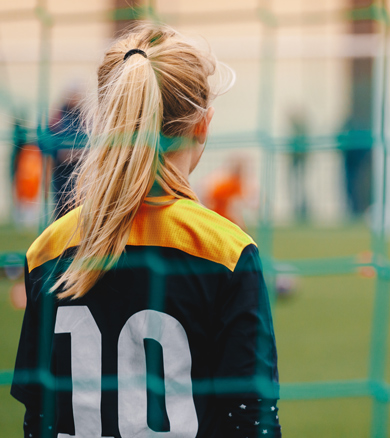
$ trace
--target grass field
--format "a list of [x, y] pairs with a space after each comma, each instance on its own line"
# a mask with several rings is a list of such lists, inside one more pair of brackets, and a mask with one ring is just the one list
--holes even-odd
[[[297, 292], [293, 296], [277, 300], [274, 311], [275, 328], [279, 357], [279, 368], [281, 383], [355, 379], [367, 378], [369, 359], [369, 347], [375, 280], [352, 275], [304, 277], [300, 279]], [[365, 398], [347, 399], [303, 401], [280, 401], [280, 417], [285, 438], [365, 438], [369, 436], [371, 409], [371, 400]], [[369, 249], [370, 241], [369, 233], [361, 223], [343, 228], [326, 230], [304, 227], [277, 229], [274, 238], [274, 255], [280, 259], [335, 257], [354, 255]], [[23, 312], [12, 309], [8, 295], [12, 282], [0, 277], [0, 370], [12, 369], [14, 361]], [[22, 436], [22, 423], [23, 407], [9, 396], [9, 386], [1, 386], [0, 391], [0, 437], [15, 438]], [[3, 226], [0, 230], [0, 251], [11, 250], [21, 250], [27, 247], [34, 237], [32, 233], [21, 235], [11, 228]]]

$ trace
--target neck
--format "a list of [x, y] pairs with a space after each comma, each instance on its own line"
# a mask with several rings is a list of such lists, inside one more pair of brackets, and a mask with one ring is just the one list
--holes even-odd
[[[182, 143], [179, 148], [171, 152], [168, 151], [166, 154], [166, 159], [170, 161], [181, 173], [188, 181], [189, 176], [196, 166], [199, 160], [201, 153], [199, 150], [200, 145], [193, 139], [192, 139]], [[201, 150], [203, 152], [203, 146]]]

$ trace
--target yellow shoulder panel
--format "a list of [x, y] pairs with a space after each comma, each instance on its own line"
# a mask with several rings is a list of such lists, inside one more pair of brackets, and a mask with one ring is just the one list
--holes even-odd
[[190, 200], [179, 200], [172, 204], [165, 206], [153, 206], [143, 205], [136, 217], [127, 244], [140, 246], [142, 245], [167, 247], [179, 249], [189, 254], [199, 257], [224, 265], [230, 270], [234, 270], [243, 249], [250, 244], [255, 242], [237, 226], [218, 214]]
[[80, 241], [80, 237], [79, 232], [75, 233], [79, 216], [80, 208], [76, 208], [53, 223], [34, 241], [27, 252], [27, 260], [29, 272], [46, 262], [60, 256], [65, 250], [71, 247], [77, 246]]
[[[174, 248], [181, 250], [189, 254], [221, 264], [233, 271], [244, 248], [255, 242], [237, 226], [221, 216], [190, 200], [180, 200], [166, 205], [144, 204], [136, 216], [127, 244], [137, 246], [156, 246]], [[76, 232], [80, 208], [77, 208], [50, 225], [33, 243], [27, 253], [28, 266], [30, 271], [48, 261], [60, 256], [66, 249], [77, 246], [81, 240], [79, 230]]]

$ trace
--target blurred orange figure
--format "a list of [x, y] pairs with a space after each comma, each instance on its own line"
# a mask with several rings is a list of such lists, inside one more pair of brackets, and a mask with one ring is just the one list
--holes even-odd
[[230, 169], [226, 170], [212, 181], [209, 181], [209, 185], [205, 197], [205, 205], [209, 208], [245, 229], [245, 225], [239, 205], [243, 200], [245, 195], [244, 184], [244, 174], [245, 168], [244, 163], [240, 160], [230, 165]]
[[39, 194], [43, 167], [41, 151], [36, 145], [24, 145], [21, 149], [17, 157], [15, 179], [15, 196], [18, 203], [32, 202], [37, 201]]

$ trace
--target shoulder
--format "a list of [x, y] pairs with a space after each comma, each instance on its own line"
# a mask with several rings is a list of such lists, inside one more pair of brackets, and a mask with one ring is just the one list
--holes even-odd
[[80, 238], [79, 233], [77, 233], [77, 226], [80, 212], [80, 208], [76, 208], [57, 220], [49, 226], [43, 232], [33, 243], [27, 252], [27, 263], [29, 272], [48, 261], [60, 256], [68, 248], [76, 246], [79, 244]]
[[210, 238], [223, 239], [227, 245], [231, 244], [239, 247], [241, 252], [243, 248], [250, 244], [254, 244], [254, 240], [238, 226], [226, 218], [196, 202], [189, 200], [179, 200], [174, 206], [173, 213], [187, 221], [189, 220], [194, 230], [195, 230], [199, 233], [203, 233], [205, 238]]
[[[131, 230], [127, 245], [144, 246], [155, 246], [175, 248], [188, 254], [220, 264], [234, 271], [244, 249], [249, 246], [255, 246], [254, 240], [238, 227], [227, 219], [195, 202], [188, 200], [180, 200], [166, 206], [143, 206], [137, 214]], [[29, 272], [48, 261], [58, 257], [69, 248], [77, 246], [80, 242], [80, 234], [77, 226], [81, 208], [76, 208], [52, 224], [36, 239], [27, 252], [27, 262]]]
[[223, 265], [233, 272], [243, 251], [249, 245], [255, 245], [253, 239], [237, 226], [227, 219], [197, 203], [190, 200], [179, 200], [170, 205], [159, 207], [150, 207], [139, 216], [134, 225], [129, 241], [130, 245], [140, 245], [145, 244], [176, 248], [194, 256], [206, 259]]

